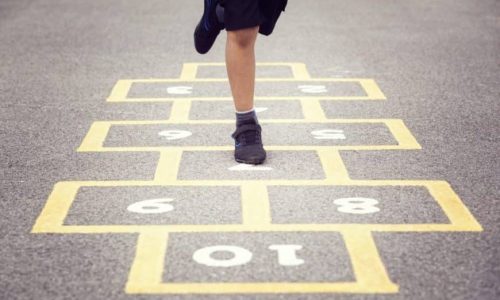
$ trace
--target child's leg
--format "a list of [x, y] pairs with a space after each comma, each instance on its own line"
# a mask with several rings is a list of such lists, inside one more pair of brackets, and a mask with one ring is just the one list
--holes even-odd
[[227, 32], [226, 55], [226, 63], [227, 71], [235, 106], [237, 112], [250, 111], [253, 107], [253, 103], [255, 83], [255, 53], [254, 49], [256, 38], [260, 27], [256, 27]]
[[254, 164], [262, 164], [266, 158], [266, 153], [263, 147], [261, 136], [261, 128], [259, 124], [253, 107], [254, 101], [255, 75], [255, 53], [254, 48], [259, 26], [235, 30], [228, 30], [227, 34], [226, 55], [226, 61], [228, 76], [236, 110], [236, 130], [232, 135], [235, 140], [235, 160], [241, 163]]

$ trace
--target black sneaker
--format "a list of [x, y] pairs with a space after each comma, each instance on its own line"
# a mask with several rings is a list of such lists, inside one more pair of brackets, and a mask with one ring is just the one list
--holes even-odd
[[214, 43], [217, 37], [220, 32], [224, 27], [223, 23], [219, 22], [217, 15], [217, 10], [222, 8], [218, 6], [219, 0], [204, 0], [204, 12], [201, 19], [196, 28], [194, 34], [194, 40], [196, 51], [201, 54], [205, 54], [210, 50]]
[[261, 126], [257, 124], [245, 124], [237, 127], [236, 131], [231, 135], [235, 140], [235, 149], [234, 156], [236, 161], [240, 163], [251, 164], [256, 165], [261, 164], [265, 161], [266, 157], [266, 153], [263, 147], [261, 136]]

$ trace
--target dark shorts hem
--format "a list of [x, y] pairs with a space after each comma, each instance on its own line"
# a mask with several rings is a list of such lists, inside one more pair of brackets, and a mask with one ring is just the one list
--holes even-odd
[[244, 29], [253, 28], [261, 25], [261, 22], [253, 22], [243, 23], [241, 22], [237, 24], [225, 25], [226, 32], [227, 31], [235, 31]]
[[224, 20], [226, 31], [233, 31], [260, 26], [259, 32], [262, 34], [267, 35], [271, 34], [281, 13], [285, 8], [287, 1], [285, 0], [220, 0], [221, 5], [224, 6]]

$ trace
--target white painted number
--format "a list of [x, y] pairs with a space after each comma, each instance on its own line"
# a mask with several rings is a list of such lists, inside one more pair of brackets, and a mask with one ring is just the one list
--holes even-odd
[[325, 93], [328, 92], [326, 86], [322, 85], [300, 85], [297, 87], [301, 90], [300, 91], [304, 93], [315, 94]]
[[[212, 267], [230, 267], [242, 265], [246, 264], [251, 261], [252, 257], [253, 256], [251, 252], [241, 247], [224, 245], [217, 246], [207, 247], [197, 250], [193, 255], [193, 260], [200, 264]], [[212, 255], [217, 252], [227, 252], [231, 253], [233, 257], [229, 259], [217, 259], [212, 257]]]
[[158, 133], [159, 136], [164, 137], [168, 140], [174, 140], [186, 138], [192, 135], [192, 133], [188, 131], [180, 130], [166, 130]]
[[268, 110], [268, 108], [266, 107], [255, 107], [255, 112], [258, 113], [263, 112]]
[[334, 204], [340, 206], [336, 209], [340, 212], [352, 214], [369, 214], [379, 212], [380, 210], [376, 205], [380, 202], [374, 199], [368, 198], [354, 197], [356, 198], [343, 198], [335, 200]]
[[239, 164], [229, 168], [228, 170], [233, 171], [269, 171], [273, 170], [271, 167], [259, 166], [248, 164]]
[[322, 129], [324, 130], [320, 130], [312, 131], [311, 133], [314, 137], [316, 139], [320, 139], [320, 140], [324, 139], [337, 140], [342, 140], [346, 139], [346, 136], [343, 130], [331, 129]]
[[297, 266], [303, 264], [304, 264], [304, 260], [297, 258], [296, 252], [301, 249], [304, 248], [300, 245], [271, 245], [268, 249], [277, 251], [279, 264], [283, 266]]
[[192, 90], [194, 88], [190, 86], [172, 86], [174, 87], [169, 87], [167, 88], [167, 92], [168, 94], [179, 95], [183, 95], [192, 94]]
[[167, 198], [162, 198], [160, 199], [153, 199], [137, 202], [128, 206], [127, 210], [131, 212], [143, 214], [156, 214], [169, 212], [174, 210], [174, 206], [168, 203], [173, 201], [173, 199]]
[[[230, 267], [239, 266], [247, 264], [252, 260], [253, 254], [248, 250], [241, 247], [229, 245], [217, 245], [215, 246], [211, 246], [199, 249], [195, 251], [192, 258], [197, 263], [211, 267]], [[278, 261], [281, 266], [296, 266], [304, 264], [304, 260], [298, 258], [296, 252], [302, 249], [302, 245], [289, 245], [285, 244], [283, 245], [278, 244], [269, 246], [269, 250], [277, 251], [278, 257]], [[218, 252], [225, 252], [230, 254], [231, 258], [227, 259], [217, 258], [213, 255]]]

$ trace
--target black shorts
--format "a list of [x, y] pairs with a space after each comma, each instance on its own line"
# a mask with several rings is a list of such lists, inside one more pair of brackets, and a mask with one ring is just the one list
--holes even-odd
[[224, 7], [224, 21], [226, 30], [231, 31], [259, 26], [260, 26], [259, 32], [262, 34], [267, 35], [271, 34], [282, 11], [284, 11], [287, 4], [287, 0], [220, 0], [220, 4]]

